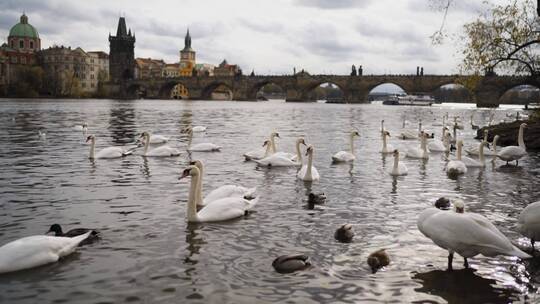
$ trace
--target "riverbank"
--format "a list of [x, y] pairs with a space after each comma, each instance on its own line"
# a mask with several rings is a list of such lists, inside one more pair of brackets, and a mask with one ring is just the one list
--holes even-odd
[[519, 120], [509, 123], [503, 123], [482, 128], [477, 131], [476, 139], [480, 139], [483, 138], [484, 130], [488, 129], [488, 141], [492, 141], [495, 135], [499, 135], [498, 144], [501, 146], [518, 145], [518, 134], [519, 128], [522, 123], [527, 123], [527, 127], [524, 131], [524, 140], [527, 150], [540, 151], [540, 120]]

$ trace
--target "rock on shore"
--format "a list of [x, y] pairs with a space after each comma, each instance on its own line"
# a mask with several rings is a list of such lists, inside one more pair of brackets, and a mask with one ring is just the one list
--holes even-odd
[[482, 128], [477, 131], [476, 139], [482, 139], [484, 130], [489, 129], [488, 137], [488, 141], [492, 141], [495, 135], [499, 135], [498, 145], [501, 146], [517, 145], [519, 127], [521, 123], [527, 123], [527, 127], [524, 131], [524, 139], [527, 150], [531, 150], [540, 151], [540, 120], [534, 121], [530, 120], [528, 121], [517, 121], [509, 123], [503, 123]]

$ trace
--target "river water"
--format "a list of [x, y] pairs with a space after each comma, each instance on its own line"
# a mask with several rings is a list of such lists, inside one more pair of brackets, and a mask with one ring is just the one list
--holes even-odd
[[[186, 101], [40, 100], [5, 100], [0, 103], [0, 245], [24, 236], [46, 233], [51, 224], [58, 223], [66, 228], [89, 227], [98, 229], [103, 236], [99, 242], [82, 247], [74, 254], [54, 264], [0, 276], [0, 303], [269, 303], [365, 302], [476, 303], [539, 302], [540, 262], [504, 257], [470, 259], [473, 271], [463, 270], [461, 257], [455, 259], [453, 272], [446, 272], [447, 253], [421, 234], [416, 227], [417, 215], [441, 196], [465, 199], [467, 211], [483, 214], [512, 240], [527, 247], [528, 241], [516, 232], [516, 219], [524, 206], [539, 199], [540, 154], [532, 152], [515, 167], [497, 166], [471, 170], [457, 180], [448, 179], [444, 171], [444, 157], [433, 153], [428, 161], [404, 159], [410, 171], [408, 176], [393, 178], [385, 172], [392, 164], [392, 157], [381, 156], [380, 120], [384, 118], [391, 135], [398, 135], [405, 117], [413, 130], [419, 118], [438, 135], [441, 127], [431, 126], [445, 113], [466, 117], [461, 135], [467, 145], [477, 145], [467, 120], [472, 110], [475, 114], [475, 123], [482, 125], [487, 123], [490, 111], [469, 106], [405, 107], [374, 105], [346, 105], [314, 103]], [[188, 125], [208, 126], [206, 134], [196, 136], [193, 143], [207, 141], [224, 146], [218, 153], [193, 153], [190, 158], [203, 160], [206, 165], [205, 190], [231, 183], [258, 188], [260, 200], [253, 213], [241, 219], [222, 223], [188, 224], [185, 219], [189, 179], [178, 180], [190, 157], [185, 153], [179, 157], [156, 159], [132, 155], [122, 159], [89, 161], [83, 135], [72, 126], [88, 122], [90, 132], [97, 136], [97, 147], [132, 144], [142, 131], [171, 136], [170, 145], [185, 149], [187, 138], [179, 132]], [[302, 136], [315, 147], [314, 158], [322, 180], [311, 184], [297, 181], [294, 168], [259, 168], [252, 162], [245, 162], [241, 154], [259, 147], [272, 130], [279, 131], [278, 149], [293, 152], [295, 138]], [[278, 255], [301, 252], [310, 256], [313, 267], [302, 272], [283, 275], [274, 271], [271, 264]], [[362, 135], [356, 142], [357, 159], [353, 165], [331, 165], [331, 154], [348, 147], [348, 132], [354, 128]], [[392, 260], [391, 265], [372, 275], [366, 264], [367, 255], [380, 248], [386, 248]], [[353, 223], [356, 234], [352, 244], [337, 243], [333, 237], [335, 229], [345, 223]], [[312, 210], [306, 209], [306, 196], [310, 191], [327, 193], [327, 203]], [[496, 109], [495, 121], [502, 119], [516, 109]], [[403, 149], [417, 142], [392, 139], [390, 143]], [[44, 141], [36, 134], [41, 127], [48, 133]]]

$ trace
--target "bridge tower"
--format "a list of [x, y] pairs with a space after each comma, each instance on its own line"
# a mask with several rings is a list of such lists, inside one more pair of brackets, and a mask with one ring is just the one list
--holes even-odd
[[135, 78], [135, 61], [134, 56], [135, 34], [131, 34], [131, 28], [127, 32], [126, 22], [124, 17], [120, 17], [119, 20], [116, 36], [109, 35], [110, 48], [109, 63], [110, 78], [112, 82], [116, 83]]

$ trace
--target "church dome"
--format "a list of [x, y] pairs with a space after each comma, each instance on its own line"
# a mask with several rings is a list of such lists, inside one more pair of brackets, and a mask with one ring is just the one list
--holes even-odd
[[13, 26], [10, 31], [9, 34], [10, 37], [26, 37], [34, 39], [38, 39], [39, 35], [37, 31], [33, 26], [28, 23], [28, 18], [24, 13], [20, 18], [20, 22]]

